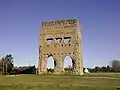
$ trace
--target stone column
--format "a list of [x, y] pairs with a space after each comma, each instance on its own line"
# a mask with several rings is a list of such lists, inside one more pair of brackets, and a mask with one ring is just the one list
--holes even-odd
[[42, 55], [41, 56], [40, 61], [40, 65], [39, 69], [40, 67], [39, 74], [46, 73], [47, 69], [46, 70], [47, 64], [47, 60], [46, 56]]
[[61, 73], [62, 69], [62, 61], [61, 56], [54, 56], [55, 58], [56, 64], [55, 71], [56, 75], [57, 73]]
[[82, 58], [80, 54], [81, 53], [76, 53], [74, 56], [75, 65], [74, 68], [74, 74], [83, 75], [83, 71], [82, 60], [81, 61]]
[[76, 72], [76, 62], [77, 64], [76, 59], [76, 55], [72, 56], [72, 61], [73, 73], [74, 75]]

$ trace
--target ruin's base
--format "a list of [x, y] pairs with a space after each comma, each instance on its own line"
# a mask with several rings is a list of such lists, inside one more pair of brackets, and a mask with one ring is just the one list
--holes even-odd
[[37, 74], [40, 75], [48, 74], [59, 75], [70, 75], [68, 74], [73, 75], [83, 75], [85, 73], [74, 72], [70, 73], [64, 72], [55, 72], [51, 73], [45, 72], [41, 72]]

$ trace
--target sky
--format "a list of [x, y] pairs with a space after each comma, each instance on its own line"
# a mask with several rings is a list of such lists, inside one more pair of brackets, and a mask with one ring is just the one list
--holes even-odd
[[[120, 60], [120, 0], [0, 0], [0, 57], [5, 56], [5, 55], [10, 53], [13, 55], [14, 59], [14, 63], [16, 66], [27, 65], [37, 65], [38, 61], [38, 34], [41, 27], [41, 22], [44, 21], [54, 20], [67, 19], [71, 19], [75, 18], [79, 19], [80, 22], [82, 26], [82, 45], [83, 57], [84, 67], [93, 67], [97, 65], [101, 66], [110, 64], [110, 61], [115, 59]], [[70, 61], [68, 58], [66, 61], [68, 64]]]

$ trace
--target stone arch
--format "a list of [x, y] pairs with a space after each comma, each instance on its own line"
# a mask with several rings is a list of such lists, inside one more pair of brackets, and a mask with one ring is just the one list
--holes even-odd
[[72, 62], [71, 60], [72, 64], [71, 70], [73, 70], [70, 72], [74, 72], [74, 71], [76, 67], [76, 62], [75, 64], [76, 60], [74, 55], [65, 54], [67, 55], [63, 55], [62, 61], [63, 65], [63, 69], [65, 73], [64, 62], [65, 64], [64, 60], [65, 62], [65, 57], [67, 57], [67, 56], [71, 58]]
[[74, 65], [72, 65], [73, 61], [71, 57], [72, 56], [66, 55], [64, 58], [64, 68], [68, 67], [68, 65], [72, 66]]
[[49, 68], [54, 69], [54, 65], [55, 67], [54, 63], [54, 59], [52, 55], [49, 55], [47, 58], [47, 69], [51, 69]]
[[[56, 60], [53, 54], [50, 53], [50, 54], [45, 55], [46, 66], [46, 70], [45, 71], [49, 70], [47, 69], [51, 69], [55, 70], [56, 66]], [[48, 63], [48, 58], [49, 58], [52, 57], [51, 60], [53, 60], [53, 67], [55, 68], [48, 68], [48, 66], [47, 66], [49, 62]], [[54, 71], [53, 70], [53, 72], [54, 72]]]

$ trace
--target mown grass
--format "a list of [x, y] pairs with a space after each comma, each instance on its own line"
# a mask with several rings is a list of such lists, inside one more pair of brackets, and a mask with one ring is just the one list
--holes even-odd
[[[77, 74], [76, 76], [70, 75], [27, 75], [13, 76], [15, 77], [9, 76], [0, 76], [0, 90], [120, 90], [116, 88], [120, 88], [120, 74], [114, 73], [93, 73], [91, 74], [86, 74], [82, 76], [78, 76]], [[99, 78], [101, 77], [108, 77], [106, 78]]]

